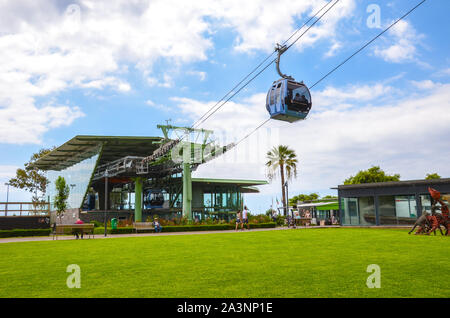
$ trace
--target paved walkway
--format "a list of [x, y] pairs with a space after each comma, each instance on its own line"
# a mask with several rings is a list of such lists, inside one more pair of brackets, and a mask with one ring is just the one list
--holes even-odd
[[[242, 231], [228, 230], [202, 231], [175, 232], [150, 233], [130, 234], [108, 234], [106, 237], [102, 234], [96, 234], [94, 239], [120, 238], [127, 237], [135, 237], [158, 236], [187, 235], [207, 234], [222, 233], [234, 233], [251, 232], [266, 231], [283, 230], [287, 230], [287, 227], [278, 227], [276, 228], [265, 228], [246, 230]], [[45, 241], [53, 241], [53, 236], [35, 236], [33, 237], [20, 237], [4, 238], [0, 238], [0, 243], [22, 242]], [[318, 227], [297, 227], [297, 229], [309, 229], [332, 228], [338, 228], [341, 226], [324, 226]], [[60, 235], [56, 240], [75, 240], [74, 235]]]

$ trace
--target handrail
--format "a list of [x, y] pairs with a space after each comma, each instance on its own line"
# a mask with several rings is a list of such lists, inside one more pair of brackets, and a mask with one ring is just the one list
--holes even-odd
[[50, 203], [46, 202], [39, 203], [33, 202], [0, 202], [0, 217], [15, 216], [37, 216], [35, 215], [44, 216], [48, 216], [50, 213]]

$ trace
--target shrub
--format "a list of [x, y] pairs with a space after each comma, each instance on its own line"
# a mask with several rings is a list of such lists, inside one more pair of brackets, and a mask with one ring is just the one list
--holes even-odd
[[94, 220], [88, 223], [94, 224], [94, 228], [100, 227], [104, 226], [104, 224], [98, 221]]
[[22, 229], [4, 230], [0, 230], [0, 238], [15, 237], [38, 236], [46, 236], [50, 235], [51, 231], [50, 227], [47, 229]]
[[[212, 224], [208, 225], [191, 225], [169, 226], [162, 226], [162, 232], [177, 232], [200, 231], [231, 230], [235, 229], [235, 225], [231, 224]], [[106, 229], [108, 234], [127, 234], [134, 233], [134, 229], [131, 227], [127, 227], [123, 228], [118, 228], [113, 230], [110, 228]], [[277, 226], [273, 221], [268, 223], [250, 224], [250, 228], [273, 228]], [[94, 228], [94, 234], [99, 235], [104, 233], [104, 228]], [[147, 231], [139, 231], [139, 233], [149, 233], [154, 231], [149, 230]]]
[[285, 224], [285, 216], [282, 216], [278, 215], [276, 219], [276, 224], [279, 226], [284, 226]]

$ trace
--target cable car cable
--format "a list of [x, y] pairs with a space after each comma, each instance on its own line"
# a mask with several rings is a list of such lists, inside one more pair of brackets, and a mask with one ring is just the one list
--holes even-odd
[[[213, 106], [198, 119], [191, 127], [191, 128], [195, 128], [196, 125], [213, 109], [219, 104], [241, 84], [252, 74], [264, 64], [269, 58], [273, 56], [273, 54], [278, 51], [276, 50], [275, 50], [260, 63], [247, 75], [237, 84], [226, 94]], [[328, 2], [322, 7], [312, 16], [299, 28], [287, 39], [284, 41], [282, 45], [284, 45], [293, 37], [303, 28], [322, 11], [325, 7], [329, 5], [333, 0], [331, 0]], [[294, 43], [299, 40], [298, 39], [294, 42]], [[269, 65], [274, 62], [273, 61], [269, 64]]]
[[[356, 51], [342, 62], [321, 78], [313, 84], [310, 88], [311, 89], [314, 87], [327, 77], [344, 64], [358, 53], [361, 51], [391, 28], [397, 23], [401, 20], [403, 19], [411, 13], [417, 8], [425, 2], [427, 0], [423, 0], [411, 9], [401, 17], [394, 22], [381, 32], [369, 41], [366, 44]], [[235, 145], [236, 146], [256, 131], [267, 123], [271, 118], [269, 118], [263, 122], [259, 125], [251, 132], [237, 142]]]
[[[268, 64], [265, 67], [249, 80], [233, 94], [228, 98], [218, 107], [202, 120], [199, 124], [199, 125], [204, 122], [209, 118], [228, 102], [230, 100], [249, 84], [251, 82], [264, 71], [273, 63], [278, 59], [278, 57], [274, 59]], [[296, 42], [307, 32], [330, 10], [341, 0], [337, 0], [337, 1], [333, 3], [333, 5], [329, 8], [318, 18], [289, 46], [287, 47], [289, 48]]]
[[339, 68], [349, 60], [378, 38], [386, 32], [401, 20], [405, 18], [407, 16], [426, 1], [427, 0], [423, 0], [411, 9], [401, 17], [394, 22], [388, 27], [381, 32], [373, 38], [363, 46], [346, 59], [317, 81], [312, 85], [310, 86], [310, 90], [311, 89], [321, 82], [321, 81], [327, 77]]
[[[247, 75], [237, 84], [226, 94], [213, 106], [198, 119], [191, 127], [192, 128], [193, 128], [197, 125], [200, 120], [204, 118], [207, 114], [219, 104], [231, 93], [241, 84], [252, 74], [259, 68], [271, 57], [272, 57], [275, 52], [278, 52], [275, 50], [260, 63]], [[282, 45], [284, 45], [293, 37], [304, 27], [314, 18], [327, 6], [334, 0], [331, 0], [328, 2], [321, 8], [309, 19], [299, 28], [287, 39], [284, 41]]]

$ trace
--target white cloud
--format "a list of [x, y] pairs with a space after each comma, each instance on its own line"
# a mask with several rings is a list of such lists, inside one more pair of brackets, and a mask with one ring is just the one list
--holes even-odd
[[417, 55], [417, 46], [424, 37], [424, 35], [418, 33], [410, 23], [404, 20], [400, 20], [396, 25], [391, 28], [388, 32], [392, 39], [395, 43], [386, 47], [380, 46], [375, 47], [374, 51], [375, 55], [384, 59], [385, 61], [394, 63], [413, 62], [418, 62]]
[[206, 78], [206, 74], [207, 76], [206, 72], [200, 71], [188, 71], [187, 73], [188, 75], [192, 75], [197, 77], [201, 80], [199, 81], [204, 81]]
[[334, 56], [337, 52], [342, 46], [342, 44], [340, 42], [336, 41], [334, 41], [329, 50], [325, 53], [325, 57], [330, 57]]
[[443, 69], [442, 69], [434, 74], [434, 75], [439, 77], [450, 76], [450, 67], [448, 67]]
[[157, 104], [151, 100], [147, 100], [146, 103], [149, 107], [156, 109], [160, 111], [165, 111], [165, 112], [169, 111], [173, 110], [172, 109], [160, 104]]
[[[102, 1], [82, 0], [68, 6], [56, 0], [39, 3], [22, 0], [0, 1], [0, 106], [5, 115], [20, 115], [25, 106], [37, 119], [29, 124], [29, 131], [10, 138], [14, 134], [0, 135], [0, 142], [26, 143], [39, 141], [49, 121], [45, 116], [37, 116], [38, 112], [44, 114], [49, 111], [36, 102], [36, 98], [46, 98], [74, 88], [99, 89], [110, 88], [120, 92], [129, 92], [133, 87], [123, 78], [128, 72], [127, 64], [131, 64], [140, 70], [150, 86], [171, 87], [175, 85], [173, 76], [166, 74], [162, 76], [155, 75], [154, 65], [161, 61], [177, 70], [181, 64], [205, 60], [209, 50], [213, 49], [212, 35], [219, 29], [227, 28], [236, 33], [235, 47], [236, 51], [271, 50], [276, 42], [280, 42], [302, 21], [324, 4], [325, 0], [319, 1], [307, 0], [294, 2], [286, 0], [276, 2], [265, 0], [244, 2], [236, 0], [198, 1], [188, 2], [180, 0], [130, 1]], [[354, 8], [354, 0], [339, 2], [317, 27], [313, 28], [298, 46], [311, 45], [322, 39], [334, 36], [336, 25], [351, 14]], [[82, 112], [70, 106], [55, 107], [55, 111], [65, 111], [70, 123]], [[19, 120], [21, 116], [2, 118], [4, 124]], [[197, 71], [195, 75], [204, 81], [206, 73]], [[14, 126], [8, 125], [2, 131], [14, 131]], [[51, 119], [51, 127], [57, 127], [57, 121]]]
[[396, 90], [392, 87], [380, 83], [373, 85], [366, 84], [362, 85], [349, 85], [345, 87], [327, 87], [323, 90], [314, 94], [314, 102], [316, 110], [330, 109], [330, 106], [334, 108], [338, 107], [342, 108], [343, 106], [347, 108], [352, 105], [351, 103], [360, 102], [366, 102], [377, 99], [378, 101], [391, 97], [391, 94]]
[[[271, 121], [231, 152], [201, 167], [195, 172], [195, 176], [210, 177], [265, 179], [264, 161], [267, 150], [274, 145], [285, 144], [294, 149], [299, 157], [299, 177], [290, 186], [290, 193], [303, 192], [324, 191], [339, 184], [345, 179], [360, 170], [368, 168], [372, 165], [379, 165], [389, 173], [400, 173], [403, 180], [424, 178], [426, 173], [437, 171], [441, 176], [450, 176], [450, 169], [445, 158], [450, 157], [450, 149], [445, 147], [450, 131], [450, 84], [435, 84], [418, 91], [414, 84], [407, 88], [400, 94], [397, 88], [377, 84], [372, 86], [362, 85], [353, 87], [354, 95], [337, 93], [349, 89], [345, 87], [328, 87], [322, 91], [313, 92], [313, 108], [307, 120], [291, 124], [277, 121]], [[218, 128], [221, 133], [229, 124], [233, 133], [225, 140], [230, 141], [243, 136], [269, 116], [264, 108], [265, 94], [256, 94], [240, 103], [234, 103], [226, 110], [211, 117], [202, 127], [209, 128]], [[181, 110], [187, 113], [188, 109], [203, 111], [214, 102], [207, 103], [179, 98], [186, 103], [181, 105]], [[279, 179], [272, 184], [261, 188], [261, 193], [274, 195], [279, 192]], [[329, 96], [331, 92], [336, 92], [337, 99], [335, 105], [329, 104], [329, 100], [323, 97]], [[267, 143], [267, 128], [277, 137]]]
[[[238, 35], [235, 42], [235, 49], [239, 51], [250, 51], [262, 48], [269, 52], [273, 50], [275, 44], [283, 42], [287, 36], [291, 34], [302, 24], [321, 8], [325, 5], [326, 1], [307, 0], [301, 1], [291, 1], [287, 0], [273, 1], [268, 0], [258, 1], [248, 1], [244, 2], [237, 0], [228, 0], [221, 2], [213, 2], [218, 5], [213, 5], [214, 15], [222, 19], [225, 25], [229, 26], [237, 31]], [[355, 0], [339, 1], [308, 33], [307, 32], [295, 46], [299, 49], [310, 46], [320, 40], [335, 36], [336, 27], [340, 21], [350, 16], [355, 8]], [[300, 35], [305, 30], [301, 30], [297, 35]]]
[[112, 76], [108, 76], [103, 78], [95, 80], [94, 80], [80, 84], [80, 87], [85, 88], [103, 89], [106, 87], [110, 87], [120, 92], [128, 92], [132, 89], [131, 88], [130, 84], [122, 80]]
[[174, 83], [173, 79], [170, 75], [166, 74], [164, 74], [162, 80], [150, 76], [146, 79], [149, 86], [154, 86], [166, 88], [170, 88], [173, 87]]
[[412, 80], [410, 81], [413, 86], [421, 90], [429, 90], [435, 88], [435, 87], [441, 85], [439, 84], [427, 79], [428, 80], [416, 81]]

